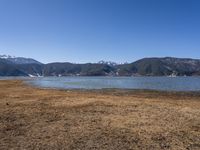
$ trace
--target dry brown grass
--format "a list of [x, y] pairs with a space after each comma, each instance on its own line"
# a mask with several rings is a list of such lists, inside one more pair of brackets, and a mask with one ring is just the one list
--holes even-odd
[[173, 93], [149, 91], [106, 90], [88, 91], [78, 91], [56, 90], [38, 89], [23, 84], [22, 81], [0, 81], [0, 149], [70, 149], [76, 149], [87, 150], [92, 149], [111, 150], [146, 149], [150, 150], [161, 149], [166, 149], [179, 150], [183, 149], [200, 150], [200, 93]]

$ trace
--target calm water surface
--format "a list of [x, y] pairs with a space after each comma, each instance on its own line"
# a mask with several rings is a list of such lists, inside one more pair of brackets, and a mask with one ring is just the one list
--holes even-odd
[[127, 89], [149, 89], [154, 90], [175, 91], [200, 91], [200, 77], [177, 77], [173, 78], [167, 77], [43, 77], [41, 78], [26, 78], [25, 81], [30, 84], [40, 87], [45, 88], [49, 88], [70, 89], [101, 89], [108, 88]]
[[167, 77], [43, 77], [39, 78], [19, 77], [0, 77], [0, 80], [19, 79], [23, 80], [27, 83], [38, 87], [47, 88], [69, 89], [104, 89], [108, 88], [127, 89], [149, 89], [153, 90], [172, 91], [200, 91], [200, 77], [177, 77], [173, 78]]

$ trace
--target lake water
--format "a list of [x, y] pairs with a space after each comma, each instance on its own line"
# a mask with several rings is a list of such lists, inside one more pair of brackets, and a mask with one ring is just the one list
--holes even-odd
[[146, 77], [43, 77], [39, 78], [19, 77], [0, 77], [0, 80], [19, 79], [23, 80], [27, 83], [38, 87], [44, 88], [48, 88], [69, 89], [110, 89], [114, 88], [119, 89], [148, 89], [152, 90], [173, 91], [200, 91], [200, 77]]
[[149, 89], [154, 90], [175, 91], [200, 91], [200, 77], [177, 77], [173, 78], [169, 77], [44, 77], [40, 78], [24, 78], [25, 82], [32, 85], [44, 88], [48, 88], [69, 89], [103, 89], [108, 88], [127, 89]]

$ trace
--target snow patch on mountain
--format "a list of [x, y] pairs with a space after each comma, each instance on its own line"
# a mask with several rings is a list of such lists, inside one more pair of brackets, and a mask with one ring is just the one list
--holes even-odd
[[105, 64], [110, 66], [114, 66], [119, 65], [117, 63], [110, 61], [106, 61], [102, 60], [97, 63], [99, 64]]
[[0, 55], [0, 58], [3, 59], [16, 58], [15, 56], [5, 55]]
[[31, 58], [18, 57], [7, 55], [0, 55], [1, 60], [2, 59], [5, 59], [15, 64], [41, 64], [41, 63]]

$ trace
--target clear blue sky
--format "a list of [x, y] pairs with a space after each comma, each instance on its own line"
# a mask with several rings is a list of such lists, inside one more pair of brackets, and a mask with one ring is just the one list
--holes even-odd
[[150, 57], [154, 56], [159, 57], [167, 56], [182, 57], [200, 58], [200, 0], [0, 0], [0, 54], [8, 54], [18, 56], [32, 57], [44, 63], [58, 61], [78, 62], [82, 63], [89, 62], [96, 62], [100, 60], [108, 60], [118, 62], [131, 62], [144, 57]]

